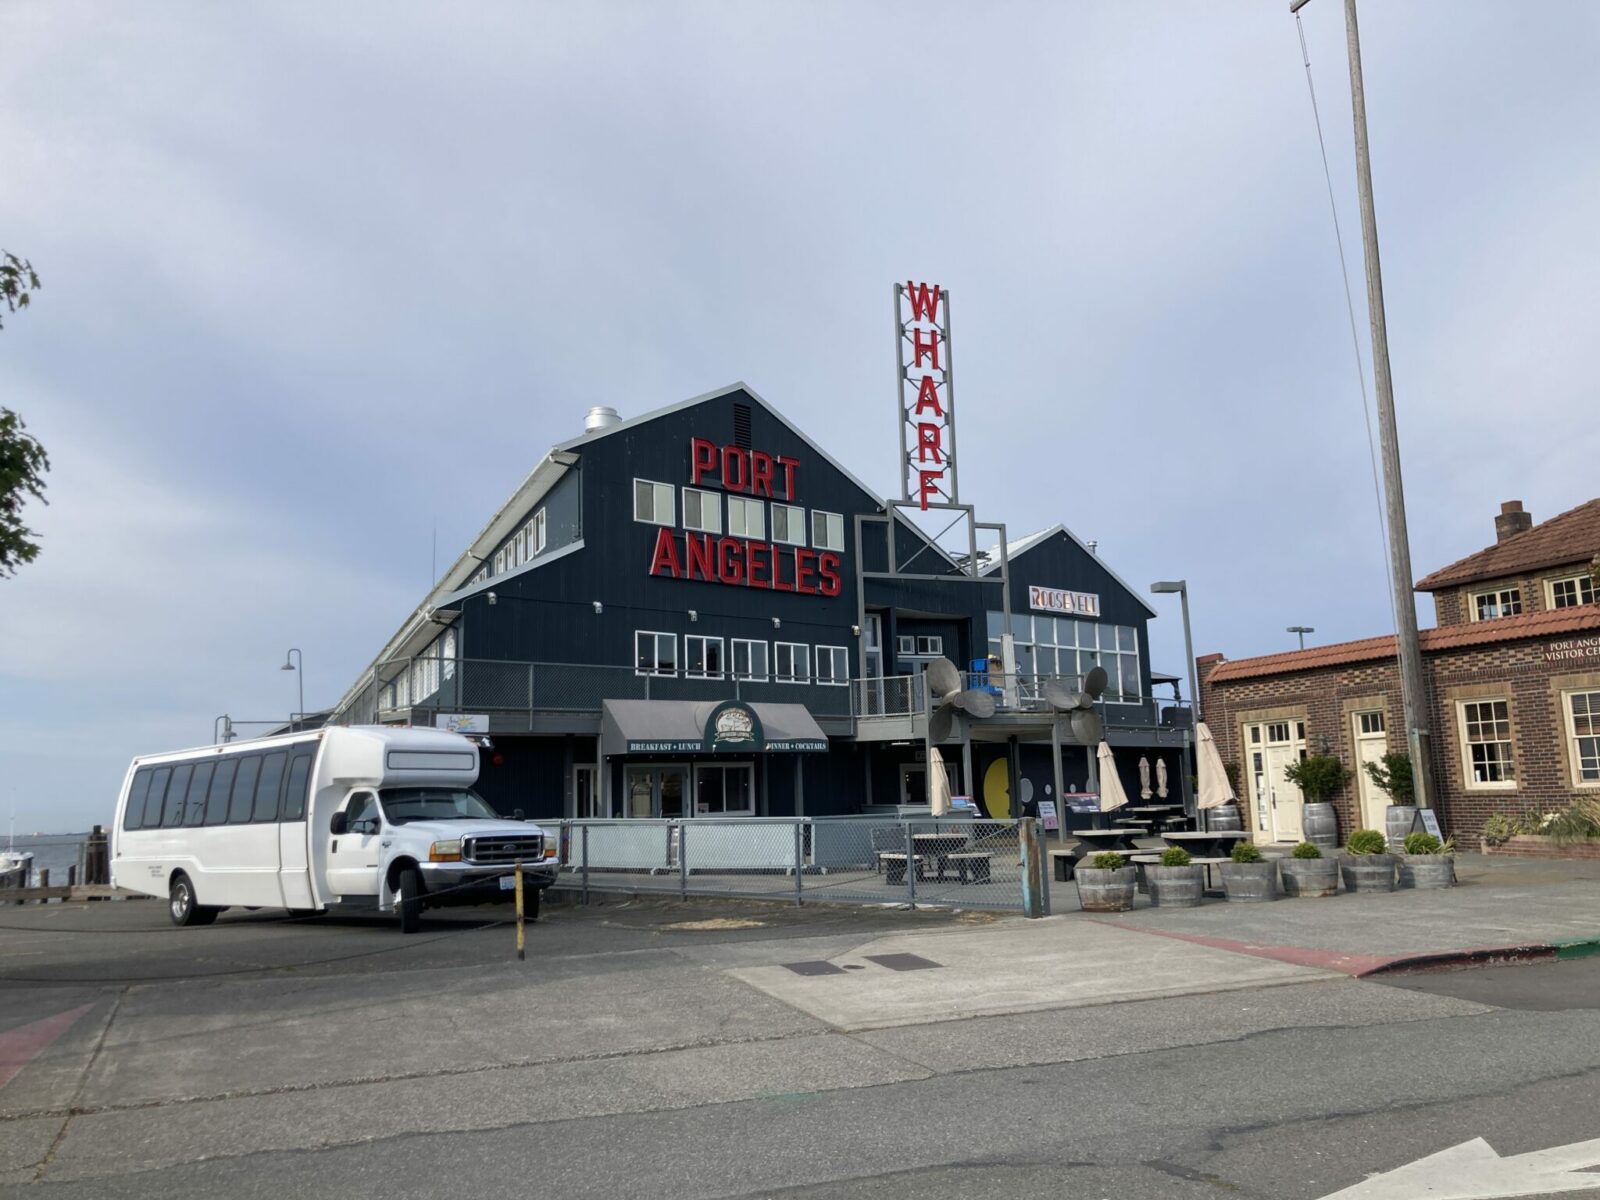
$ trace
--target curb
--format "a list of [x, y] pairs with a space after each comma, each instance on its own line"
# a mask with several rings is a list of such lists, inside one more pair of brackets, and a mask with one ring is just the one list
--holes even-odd
[[1414, 973], [1463, 967], [1553, 960], [1566, 961], [1600, 954], [1600, 935], [1551, 940], [1551, 942], [1442, 952], [1400, 957], [1357, 974], [1356, 978], [1370, 978], [1392, 974]]

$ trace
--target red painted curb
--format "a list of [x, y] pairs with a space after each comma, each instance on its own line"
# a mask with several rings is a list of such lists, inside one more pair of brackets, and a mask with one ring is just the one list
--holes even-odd
[[35, 1057], [70, 1029], [94, 1005], [87, 1004], [16, 1028], [0, 1034], [0, 1088], [4, 1087]]

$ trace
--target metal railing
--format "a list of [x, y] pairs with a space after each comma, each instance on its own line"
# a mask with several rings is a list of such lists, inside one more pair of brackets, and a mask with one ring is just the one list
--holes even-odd
[[[555, 886], [563, 889], [661, 895], [731, 897], [785, 901], [890, 904], [1030, 911], [1024, 885], [1027, 873], [1020, 821], [959, 818], [908, 820], [866, 817], [768, 818], [699, 816], [681, 819], [629, 819], [540, 822], [546, 829], [559, 828], [561, 873]], [[1043, 833], [1035, 825], [1034, 854], [1043, 862]], [[1048, 912], [1048, 890], [1034, 902]]]
[[[961, 677], [963, 688], [983, 691], [993, 698], [997, 713], [1051, 712], [1050, 685], [1057, 685], [1069, 694], [1076, 694], [1082, 687], [1081, 675], [964, 672]], [[931, 712], [945, 697], [930, 694], [924, 674], [858, 679], [852, 683], [853, 715], [856, 719], [908, 717]], [[1181, 700], [1127, 693], [1107, 693], [1095, 706], [1111, 725], [1127, 724], [1181, 727], [1188, 724], [1189, 702]]]

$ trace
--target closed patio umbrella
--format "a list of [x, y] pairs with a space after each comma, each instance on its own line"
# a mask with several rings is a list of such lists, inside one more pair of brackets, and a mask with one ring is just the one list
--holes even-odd
[[932, 748], [929, 753], [928, 764], [928, 792], [931, 811], [934, 818], [948, 815], [951, 809], [951, 791], [947, 773], [941, 755], [937, 748]]
[[1165, 758], [1159, 758], [1156, 766], [1157, 788], [1157, 797], [1165, 801], [1168, 795], [1168, 770]]
[[1203, 721], [1196, 725], [1197, 746], [1198, 790], [1197, 805], [1200, 810], [1214, 809], [1237, 801], [1233, 789], [1224, 769], [1220, 754], [1210, 730]]
[[1141, 784], [1141, 800], [1148, 801], [1152, 798], [1151, 785], [1151, 769], [1148, 756], [1141, 756], [1138, 766], [1138, 770]]
[[1099, 744], [1097, 755], [1099, 769], [1100, 807], [1101, 811], [1110, 811], [1128, 804], [1128, 798], [1122, 785], [1112, 753], [1108, 743], [1102, 740]]

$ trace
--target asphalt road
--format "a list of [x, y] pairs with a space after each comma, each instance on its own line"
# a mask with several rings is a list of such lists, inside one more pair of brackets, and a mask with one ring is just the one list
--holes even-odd
[[528, 963], [510, 958], [510, 930], [494, 910], [445, 912], [412, 939], [375, 920], [292, 922], [266, 914], [229, 915], [209, 929], [172, 931], [155, 904], [15, 909], [0, 912], [0, 1076], [8, 1044], [72, 1020], [0, 1090], [0, 1197], [423, 1197], [535, 1193], [566, 1197], [1014, 1197], [1314, 1199], [1477, 1136], [1506, 1156], [1600, 1136], [1600, 959], [1365, 981], [1332, 975], [1266, 988], [843, 1033], [737, 981], [730, 969], [845, 956], [888, 932], [967, 933], [1011, 918], [653, 902], [577, 910], [554, 907], [530, 933]]

